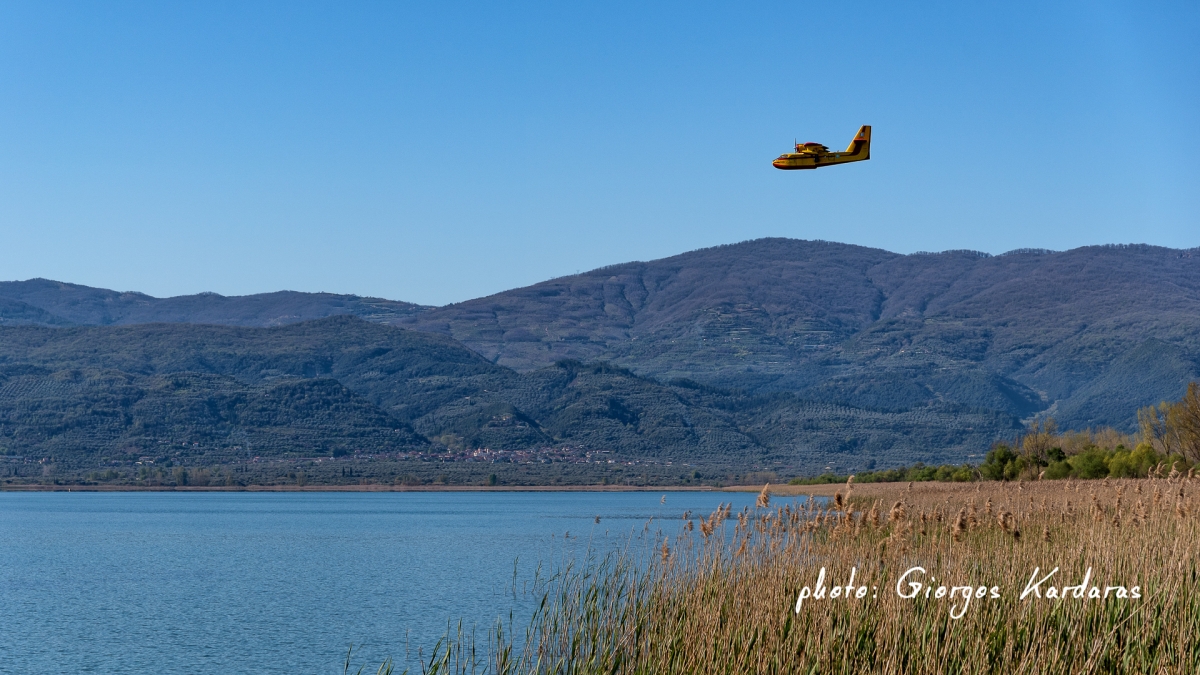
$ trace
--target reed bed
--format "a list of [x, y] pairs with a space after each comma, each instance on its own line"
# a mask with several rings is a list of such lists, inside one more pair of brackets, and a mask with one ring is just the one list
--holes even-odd
[[[1200, 480], [1175, 475], [1171, 479], [896, 485], [859, 496], [849, 483], [830, 500], [773, 500], [765, 488], [756, 508], [734, 513], [722, 508], [644, 546], [566, 568], [544, 583], [539, 609], [523, 631], [499, 625], [488, 636], [487, 657], [464, 659], [462, 645], [449, 641], [421, 668], [426, 672], [563, 673], [1200, 673], [1200, 606], [1197, 557], [1200, 529]], [[841, 597], [806, 598], [797, 613], [797, 600], [806, 586], [813, 594], [823, 566], [825, 588], [842, 587]], [[1025, 599], [1019, 597], [1028, 583], [1059, 570]], [[1047, 598], [1049, 587], [1068, 587], [1063, 598]], [[855, 585], [869, 589], [844, 595], [853, 570]], [[937, 596], [937, 586], [954, 590], [955, 598]], [[972, 598], [964, 606], [963, 587], [971, 587]], [[913, 598], [910, 581], [924, 584]]]

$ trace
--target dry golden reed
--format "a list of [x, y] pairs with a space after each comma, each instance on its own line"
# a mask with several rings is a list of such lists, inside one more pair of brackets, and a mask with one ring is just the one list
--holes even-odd
[[[988, 673], [1200, 673], [1200, 518], [1200, 482], [1164, 471], [1165, 478], [1088, 483], [1090, 508], [1084, 512], [1072, 507], [1079, 484], [1067, 482], [890, 485], [855, 486], [856, 495], [826, 506], [812, 499], [770, 506], [772, 496], [765, 486], [755, 508], [733, 518], [726, 506], [701, 521], [699, 536], [685, 527], [659, 537], [649, 555], [626, 553], [587, 562], [554, 576], [530, 625], [514, 634], [511, 626], [491, 633], [488, 657], [455, 665], [453, 672], [534, 673], [861, 673], [927, 674]], [[957, 620], [947, 600], [901, 597], [895, 590], [901, 574], [917, 565], [939, 584], [998, 587], [999, 597], [974, 600]], [[1036, 569], [1043, 576], [1056, 566], [1056, 585], [1080, 584], [1091, 567], [1090, 585], [1140, 587], [1140, 599], [1018, 599]], [[795, 612], [799, 590], [815, 584], [821, 567], [826, 568], [828, 586], [847, 583], [854, 568], [855, 584], [877, 589], [868, 597], [810, 600]], [[1155, 496], [1151, 503], [1122, 507], [1125, 493], [1143, 494], [1143, 487]], [[992, 517], [979, 519], [975, 500], [982, 500]], [[879, 503], [892, 503], [884, 523]], [[1027, 529], [1041, 536], [1021, 537]]]
[[[1139, 673], [1195, 675], [1200, 669], [1200, 482], [1181, 473], [1174, 477], [1087, 482], [1088, 509], [1077, 509], [1080, 483], [1045, 480], [1024, 484], [872, 484], [859, 489], [862, 495], [827, 504], [811, 497], [773, 507], [768, 485], [735, 520], [728, 505], [701, 520], [698, 535], [685, 525], [676, 536], [652, 539], [639, 555], [635, 548], [565, 567], [541, 583], [540, 605], [526, 627], [496, 625], [479, 653], [471, 635], [449, 634], [421, 665], [421, 673], [500, 674], [792, 674], [1079, 674]], [[1141, 598], [1019, 598], [1035, 572], [1042, 577], [1057, 567], [1054, 585], [1138, 586]], [[901, 575], [918, 565], [926, 570], [923, 580], [931, 585], [996, 587], [998, 597], [975, 596], [967, 607], [934, 597], [903, 598], [896, 592]], [[800, 590], [814, 586], [823, 567], [827, 586], [853, 583], [875, 591], [866, 597], [810, 599], [796, 612]], [[1155, 498], [1123, 512], [1123, 498], [1131, 488], [1135, 496], [1150, 490]], [[990, 518], [978, 519], [977, 500], [983, 500]], [[885, 523], [878, 507], [892, 501]], [[1040, 533], [1040, 537], [1021, 537], [1022, 529]]]

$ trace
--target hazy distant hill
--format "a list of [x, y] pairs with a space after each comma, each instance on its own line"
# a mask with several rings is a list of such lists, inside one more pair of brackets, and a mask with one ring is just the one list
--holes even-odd
[[166, 298], [157, 298], [134, 292], [124, 293], [41, 279], [24, 281], [0, 282], [0, 325], [116, 325], [167, 322], [249, 326], [274, 326], [337, 315], [352, 315], [378, 322], [392, 321], [422, 311], [425, 307], [409, 303], [347, 295], [285, 291], [244, 296], [227, 297], [212, 293]]

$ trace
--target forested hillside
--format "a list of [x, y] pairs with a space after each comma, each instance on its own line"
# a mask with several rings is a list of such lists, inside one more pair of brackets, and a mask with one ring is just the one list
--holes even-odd
[[613, 366], [566, 361], [523, 373], [494, 364], [446, 337], [371, 323], [352, 317], [335, 317], [274, 328], [253, 328], [176, 324], [73, 328], [0, 327], [0, 452], [14, 460], [48, 462], [69, 471], [150, 461], [205, 465], [271, 459], [383, 455], [394, 459], [460, 462], [479, 456], [545, 462], [681, 465], [724, 471], [749, 467], [793, 474], [824, 469], [900, 463], [914, 457], [933, 462], [952, 461], [987, 445], [995, 435], [1015, 429], [1016, 418], [1000, 413], [951, 408], [890, 411], [808, 401], [791, 394], [752, 395], [681, 381], [662, 383]]
[[965, 251], [907, 255], [829, 242], [766, 239], [687, 253], [663, 260], [623, 264], [439, 308], [362, 297], [287, 292], [228, 298], [211, 294], [161, 299], [42, 280], [0, 283], [0, 448], [11, 456], [70, 456], [78, 466], [105, 459], [174, 455], [210, 459], [384, 453], [460, 460], [477, 450], [542, 453], [536, 461], [583, 461], [596, 452], [635, 461], [803, 470], [966, 460], [1032, 417], [1055, 417], [1062, 429], [1109, 425], [1132, 432], [1138, 407], [1180, 397], [1188, 381], [1200, 378], [1200, 251], [1140, 246], [1099, 246], [1063, 252], [1019, 251], [997, 256]]
[[697, 251], [657, 261], [619, 265], [403, 317], [399, 324], [450, 335], [487, 357], [520, 370], [540, 367], [558, 358], [607, 359], [650, 377], [687, 377], [708, 384], [757, 392], [789, 391], [808, 399], [903, 411], [948, 403], [1025, 417], [1039, 412], [1056, 415], [1065, 426], [1084, 427], [1103, 424], [1132, 429], [1136, 407], [1178, 397], [1200, 372], [1200, 252], [1145, 246], [1098, 246], [1063, 252], [1019, 251], [999, 256], [957, 251], [908, 255], [828, 242], [767, 239]]

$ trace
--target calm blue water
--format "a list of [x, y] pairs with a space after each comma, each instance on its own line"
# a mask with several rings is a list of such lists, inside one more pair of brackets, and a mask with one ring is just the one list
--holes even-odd
[[99, 673], [340, 673], [348, 644], [356, 645], [355, 663], [378, 662], [386, 655], [402, 661], [408, 648], [431, 647], [452, 619], [486, 628], [499, 616], [528, 611], [529, 596], [512, 594], [515, 562], [518, 586], [531, 579], [537, 562], [550, 565], [591, 548], [607, 550], [642, 532], [648, 519], [673, 536], [686, 509], [705, 517], [721, 502], [733, 502], [734, 511], [753, 503], [753, 493], [669, 493], [663, 505], [660, 493], [0, 493], [0, 673], [94, 672]]

